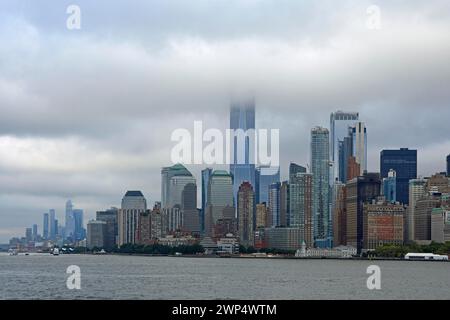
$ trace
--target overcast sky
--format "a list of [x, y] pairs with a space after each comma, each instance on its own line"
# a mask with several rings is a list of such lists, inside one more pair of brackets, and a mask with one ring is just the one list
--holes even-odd
[[[85, 209], [85, 222], [95, 216], [95, 211], [118, 205], [127, 189], [142, 189], [150, 204], [160, 199], [160, 167], [170, 165], [171, 133], [178, 128], [193, 129], [193, 120], [202, 120], [206, 128], [227, 128], [230, 97], [236, 92], [253, 92], [256, 102], [257, 128], [280, 128], [282, 176], [286, 176], [289, 161], [308, 164], [310, 128], [317, 125], [329, 126], [329, 114], [335, 110], [358, 111], [368, 130], [369, 170], [379, 171], [379, 152], [384, 148], [410, 147], [418, 149], [420, 175], [429, 175], [445, 169], [445, 157], [450, 151], [450, 2], [446, 0], [349, 1], [249, 0], [71, 1], [2, 0], [0, 4], [0, 244], [13, 236], [23, 236], [26, 228], [37, 222], [42, 233], [42, 214], [55, 207], [58, 219], [63, 220], [64, 202], [70, 198], [76, 207]], [[66, 7], [76, 3], [81, 9], [81, 30], [66, 29]], [[381, 30], [367, 28], [367, 8], [373, 4], [381, 9]], [[203, 166], [188, 166], [197, 178]]]

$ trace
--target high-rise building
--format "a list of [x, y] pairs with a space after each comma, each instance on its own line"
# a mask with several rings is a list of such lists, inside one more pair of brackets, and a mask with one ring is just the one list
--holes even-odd
[[347, 217], [346, 202], [346, 186], [343, 182], [336, 181], [333, 190], [333, 204], [334, 202], [333, 211], [333, 247], [341, 246], [345, 246], [347, 241], [346, 238], [346, 221]]
[[36, 241], [38, 237], [38, 228], [37, 224], [33, 224], [32, 231], [32, 237], [33, 241]]
[[117, 217], [119, 209], [117, 208], [113, 208], [103, 211], [96, 211], [96, 221], [104, 221], [106, 224], [106, 228], [105, 232], [106, 232], [104, 239], [104, 247], [109, 250], [116, 247], [118, 235], [118, 230]]
[[73, 205], [70, 199], [66, 202], [65, 219], [65, 234], [66, 238], [72, 240], [76, 240], [76, 236], [75, 234], [76, 230], [76, 225]]
[[[349, 127], [349, 132], [348, 136], [343, 138], [343, 141], [339, 141], [338, 152], [339, 158], [339, 170], [338, 181], [345, 183], [350, 180], [354, 177], [358, 176], [360, 171], [360, 167], [356, 160], [353, 156], [353, 131], [352, 127]], [[357, 173], [348, 173], [349, 168], [354, 168], [356, 163], [358, 165], [358, 169]], [[348, 160], [352, 157], [355, 164], [350, 165]]]
[[147, 211], [147, 202], [141, 191], [127, 191], [125, 195], [122, 200], [122, 205], [118, 212], [118, 245], [119, 247], [125, 244], [134, 244], [138, 243], [138, 238], [139, 218], [141, 213]]
[[289, 182], [292, 178], [296, 177], [297, 173], [307, 173], [307, 169], [304, 167], [300, 165], [294, 163], [290, 163], [289, 170]]
[[356, 161], [360, 166], [360, 171], [359, 175], [363, 175], [364, 172], [367, 171], [367, 130], [365, 124], [362, 122], [356, 122], [352, 129], [352, 135], [353, 155]]
[[416, 201], [414, 220], [414, 233], [415, 241], [419, 242], [431, 242], [431, 215], [434, 208], [439, 208], [441, 205], [441, 195], [437, 193], [435, 194], [430, 194]]
[[[215, 170], [209, 179], [207, 197], [207, 208], [205, 218], [205, 234], [211, 237], [215, 225], [220, 220], [227, 219], [227, 220], [236, 218], [233, 203], [233, 181], [232, 177], [228, 172], [221, 170]], [[227, 208], [233, 208], [232, 215]]]
[[355, 247], [360, 254], [363, 247], [363, 225], [364, 221], [363, 216], [363, 207], [365, 203], [370, 203], [380, 195], [380, 189], [381, 185], [380, 176], [378, 173], [366, 173], [362, 176], [357, 177], [347, 182], [346, 189], [346, 200], [347, 220], [346, 237], [347, 245]]
[[405, 207], [402, 205], [384, 201], [379, 201], [376, 203], [367, 203], [363, 204], [363, 212], [364, 218], [363, 229], [364, 249], [373, 250], [382, 245], [403, 245], [404, 241], [404, 225]]
[[413, 179], [409, 181], [409, 205], [407, 211], [406, 225], [407, 233], [407, 241], [415, 241], [415, 227], [414, 222], [415, 224], [416, 207], [417, 201], [422, 198], [426, 196], [426, 180], [422, 179]]
[[105, 246], [105, 242], [107, 230], [107, 223], [104, 221], [90, 220], [87, 225], [87, 237], [86, 241], [88, 249], [97, 248], [104, 248]]
[[57, 228], [58, 230], [58, 224], [56, 218], [55, 210], [54, 209], [50, 209], [49, 212], [49, 226], [50, 238], [51, 240], [55, 240], [58, 233]]
[[255, 221], [256, 221], [255, 225], [256, 229], [270, 227], [272, 223], [270, 220], [269, 208], [266, 205], [266, 203], [258, 203], [260, 204], [256, 204], [256, 217]]
[[280, 201], [281, 183], [277, 182], [270, 185], [268, 191], [269, 195], [268, 202], [268, 211], [270, 219], [268, 222], [267, 226], [270, 227], [276, 227], [281, 225], [280, 208]]
[[441, 208], [433, 208], [431, 215], [431, 241], [438, 243], [443, 243], [450, 242], [450, 208], [439, 207]]
[[208, 200], [207, 202], [208, 188], [209, 180], [213, 172], [213, 169], [209, 168], [205, 168], [207, 169], [202, 170], [201, 174], [202, 178], [201, 185], [202, 183], [202, 203], [200, 220], [201, 226], [201, 232], [204, 233], [205, 231], [205, 218], [207, 207]]
[[394, 203], [397, 201], [396, 198], [396, 174], [395, 170], [391, 169], [390, 169], [388, 173], [388, 177], [387, 178], [383, 178], [383, 194], [385, 198], [388, 202]]
[[200, 233], [200, 219], [199, 212], [197, 208], [197, 188], [196, 184], [192, 183], [187, 183], [182, 192], [182, 196], [181, 207], [183, 219], [183, 229], [184, 231], [199, 235]]
[[255, 191], [256, 203], [264, 203], [262, 202], [269, 203], [269, 188], [272, 184], [280, 182], [280, 168], [274, 168], [261, 166], [256, 168], [255, 179]]
[[[140, 220], [138, 232], [138, 244], [149, 245], [154, 244], [156, 241], [166, 235], [167, 233], [163, 228], [163, 215], [162, 215], [159, 207], [154, 207], [153, 210], [147, 210], [140, 213]], [[172, 209], [162, 209], [165, 210], [174, 210]]]
[[170, 208], [177, 205], [181, 206], [181, 194], [183, 189], [186, 184], [191, 183], [197, 184], [196, 183], [195, 179], [186, 167], [181, 164], [176, 164], [170, 167], [163, 167], [161, 171], [161, 204], [162, 208]]
[[254, 193], [252, 185], [246, 181], [241, 184], [238, 193], [238, 220], [239, 240], [241, 245], [248, 246], [254, 246], [254, 222]]
[[232, 157], [230, 167], [230, 173], [233, 177], [233, 190], [234, 204], [237, 204], [237, 193], [240, 186], [244, 181], [248, 181], [253, 186], [255, 186], [255, 156], [254, 152], [255, 148], [255, 102], [253, 98], [247, 101], [238, 101], [232, 102], [230, 109], [230, 128], [233, 132], [233, 139], [231, 143], [232, 153]]
[[288, 181], [283, 181], [280, 188], [280, 226], [285, 227], [289, 226], [289, 218], [290, 208], [289, 204], [290, 200], [289, 193], [289, 185]]
[[76, 241], [83, 240], [85, 237], [85, 230], [83, 226], [83, 210], [81, 209], [73, 209], [74, 227], [74, 240]]
[[437, 173], [428, 178], [427, 181], [427, 191], [437, 193], [435, 192], [442, 193], [450, 193], [450, 178], [447, 177], [443, 174]]
[[49, 215], [48, 213], [44, 213], [43, 218], [43, 238], [45, 239], [49, 239]]
[[26, 228], [25, 237], [27, 242], [33, 241], [32, 240], [32, 228]]
[[311, 130], [311, 172], [313, 175], [313, 210], [314, 242], [316, 247], [332, 247], [332, 227], [330, 211], [330, 160], [329, 133], [328, 129], [320, 127], [316, 127]]
[[122, 199], [121, 205], [121, 209], [147, 210], [147, 203], [145, 198], [141, 191], [127, 191], [125, 195]]
[[446, 160], [447, 158], [447, 177], [450, 177], [450, 154], [448, 154]]
[[302, 242], [304, 240], [307, 246], [311, 247], [314, 245], [313, 228], [313, 174], [298, 172], [295, 176], [291, 176], [289, 186], [290, 216], [289, 220], [290, 222], [290, 227], [300, 229]]
[[350, 156], [347, 160], [346, 165], [347, 163], [347, 168], [346, 172], [347, 176], [346, 178], [346, 182], [351, 180], [361, 175], [361, 167], [359, 163], [357, 162], [355, 157], [354, 156]]
[[349, 127], [353, 127], [359, 119], [359, 113], [353, 112], [348, 112], [338, 111], [330, 114], [330, 146], [329, 153], [332, 166], [330, 180], [330, 186], [341, 176], [341, 178], [346, 177], [345, 173], [339, 168], [346, 168], [345, 161], [349, 158], [342, 156], [340, 159], [339, 154], [339, 142], [343, 142], [344, 138], [348, 137], [349, 133]]
[[401, 203], [409, 205], [409, 180], [417, 178], [417, 150], [411, 150], [407, 148], [402, 148], [398, 150], [382, 150], [380, 154], [380, 168], [381, 178], [387, 178], [390, 170], [392, 169], [396, 171], [396, 200]]

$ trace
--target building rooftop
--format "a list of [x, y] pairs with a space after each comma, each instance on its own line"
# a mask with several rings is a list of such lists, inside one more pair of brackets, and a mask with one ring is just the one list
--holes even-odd
[[125, 197], [143, 197], [143, 195], [141, 191], [127, 191], [125, 195]]

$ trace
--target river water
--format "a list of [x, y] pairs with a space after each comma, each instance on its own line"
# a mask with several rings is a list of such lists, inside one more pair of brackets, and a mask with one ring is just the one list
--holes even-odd
[[[442, 262], [385, 261], [262, 259], [163, 257], [96, 255], [66, 255], [54, 256], [47, 254], [37, 254], [13, 256], [0, 254], [0, 299], [248, 299], [252, 300], [265, 299], [450, 299], [450, 263]], [[368, 276], [367, 267], [374, 264], [379, 265], [381, 272], [381, 290], [369, 290], [366, 284]], [[81, 290], [69, 290], [65, 284], [69, 276], [66, 271], [70, 265], [78, 265], [81, 271]]]

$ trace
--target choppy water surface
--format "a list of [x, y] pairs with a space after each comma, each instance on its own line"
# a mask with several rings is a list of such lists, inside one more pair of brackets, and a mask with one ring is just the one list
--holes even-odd
[[[170, 257], [66, 255], [54, 256], [44, 254], [11, 256], [0, 254], [0, 299], [450, 299], [450, 263], [434, 262], [315, 260], [198, 258]], [[371, 263], [381, 267], [381, 290], [368, 290], [366, 285], [367, 277], [366, 270]], [[66, 270], [69, 265], [78, 265], [81, 269], [81, 290], [69, 290], [66, 286], [67, 277]]]

